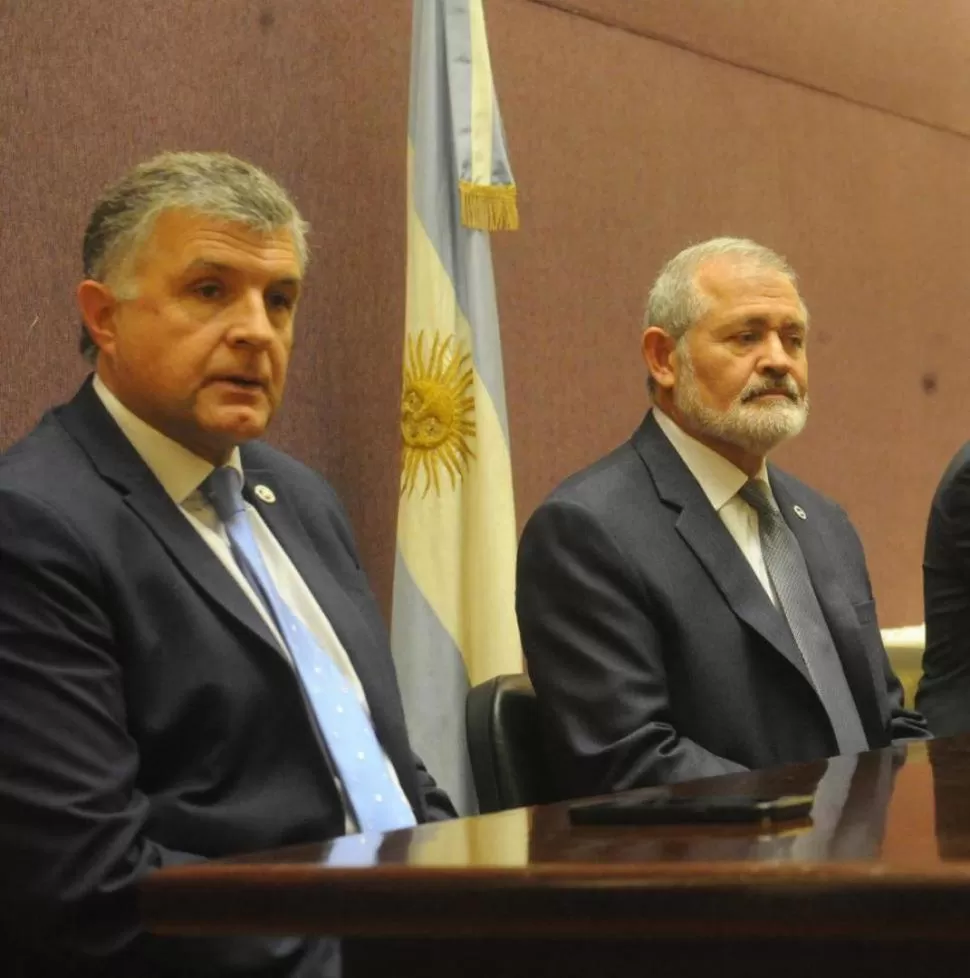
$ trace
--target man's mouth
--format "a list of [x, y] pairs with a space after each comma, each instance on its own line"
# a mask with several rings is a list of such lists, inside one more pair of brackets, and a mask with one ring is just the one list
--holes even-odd
[[771, 388], [751, 392], [744, 397], [744, 401], [747, 402], [767, 397], [783, 397], [793, 402], [797, 403], [799, 399], [798, 396], [789, 390], [782, 388]]
[[212, 382], [219, 383], [226, 383], [248, 389], [257, 390], [261, 389], [265, 386], [261, 378], [244, 375], [233, 375], [224, 375], [213, 378]]

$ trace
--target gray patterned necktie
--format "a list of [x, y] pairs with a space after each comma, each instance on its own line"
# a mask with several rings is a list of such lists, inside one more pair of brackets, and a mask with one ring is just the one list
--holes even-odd
[[833, 641], [810, 579], [806, 563], [796, 538], [779, 511], [764, 480], [751, 479], [737, 494], [759, 514], [759, 533], [765, 564], [780, 606], [818, 694], [832, 724], [841, 753], [852, 753], [869, 749], [856, 706]]

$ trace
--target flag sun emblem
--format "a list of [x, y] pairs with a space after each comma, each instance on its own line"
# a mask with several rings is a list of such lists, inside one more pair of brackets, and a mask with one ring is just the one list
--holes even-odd
[[440, 470], [447, 472], [453, 490], [475, 456], [469, 444], [475, 433], [474, 398], [469, 392], [474, 380], [470, 353], [452, 334], [445, 338], [436, 333], [428, 352], [424, 330], [415, 335], [407, 335], [401, 408], [403, 448], [401, 494], [410, 496], [417, 486], [420, 475], [424, 474], [424, 497], [432, 487], [437, 495], [441, 494]]

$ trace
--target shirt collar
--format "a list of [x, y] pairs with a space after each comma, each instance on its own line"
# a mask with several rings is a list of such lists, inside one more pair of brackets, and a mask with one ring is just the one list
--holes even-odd
[[[719, 454], [690, 435], [655, 405], [652, 412], [658, 425], [698, 483], [714, 509], [718, 511], [735, 496], [748, 480], [748, 475]], [[766, 467], [763, 463], [755, 478], [768, 482]]]
[[[182, 505], [212, 471], [214, 466], [145, 422], [124, 405], [107, 387], [96, 373], [93, 380], [93, 388], [105, 408], [120, 428], [139, 455], [153, 473], [166, 492], [176, 504]], [[240, 451], [235, 447], [227, 464], [242, 474]]]

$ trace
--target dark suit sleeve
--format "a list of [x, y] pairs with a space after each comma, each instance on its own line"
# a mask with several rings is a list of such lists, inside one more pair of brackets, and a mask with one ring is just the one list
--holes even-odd
[[425, 808], [421, 822], [434, 822], [448, 820], [458, 817], [457, 812], [445, 791], [437, 785], [434, 779], [427, 770], [422, 760], [417, 755], [413, 754], [419, 789]]
[[112, 954], [114, 968], [122, 960], [131, 975], [249, 975], [288, 952], [279, 942], [157, 939], [141, 931], [136, 904], [136, 882], [155, 868], [199, 861], [201, 857], [167, 848], [150, 838], [148, 801], [138, 788], [139, 755], [127, 728], [123, 651], [114, 644], [109, 610], [113, 596], [106, 592], [97, 564], [67, 520], [18, 493], [0, 493], [0, 866], [0, 916], [23, 951], [55, 960], [62, 955], [91, 963]]
[[661, 632], [648, 590], [618, 544], [594, 517], [578, 505], [550, 500], [531, 517], [520, 542], [517, 577], [517, 613], [530, 675], [540, 700], [550, 747], [563, 791], [572, 797], [747, 770], [741, 765], [711, 753], [678, 732], [668, 696]]
[[884, 665], [884, 671], [888, 701], [890, 705], [890, 737], [893, 742], [928, 739], [932, 736], [927, 721], [921, 713], [904, 707], [904, 691], [900, 682], [894, 673], [887, 655]]
[[946, 475], [932, 504], [926, 534], [923, 572], [926, 627], [926, 646], [923, 659], [923, 673], [917, 698], [918, 707], [925, 714], [934, 735], [950, 735], [970, 730], [970, 464], [965, 463]]

